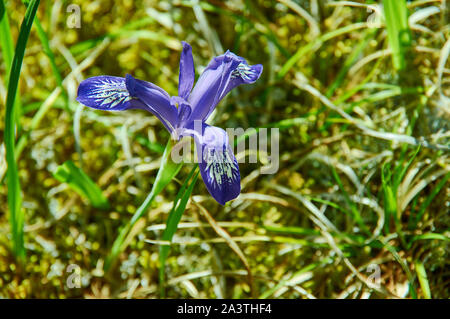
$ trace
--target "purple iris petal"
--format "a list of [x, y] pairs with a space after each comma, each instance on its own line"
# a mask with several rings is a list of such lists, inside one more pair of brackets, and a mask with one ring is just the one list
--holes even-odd
[[131, 104], [130, 102], [132, 99], [127, 89], [124, 78], [112, 76], [95, 76], [85, 80], [79, 85], [78, 92], [77, 101], [92, 108], [103, 110], [110, 110], [117, 111], [131, 108]]
[[240, 63], [240, 60], [229, 54], [224, 54], [224, 55], [216, 57], [212, 60], [199, 78], [189, 98], [192, 109], [191, 120], [206, 120], [209, 115], [214, 109], [214, 108], [219, 101], [221, 96], [221, 93], [227, 85], [232, 73]]
[[178, 112], [176, 107], [171, 104], [169, 95], [162, 89], [152, 83], [133, 78], [130, 74], [126, 74], [126, 86], [131, 97], [137, 100], [135, 103], [135, 108], [145, 109], [155, 115], [165, 126], [171, 133], [177, 125], [178, 117]]
[[118, 111], [130, 109], [143, 109], [148, 111], [157, 116], [171, 133], [178, 122], [178, 111], [170, 102], [170, 97], [165, 91], [154, 84], [133, 78], [130, 74], [126, 78], [111, 76], [98, 76], [89, 78], [80, 83], [78, 91], [77, 101], [89, 107], [96, 109], [112, 111]]
[[240, 193], [240, 175], [238, 163], [229, 144], [228, 135], [223, 129], [205, 124], [201, 122], [201, 132], [196, 132], [200, 134], [189, 134], [195, 138], [197, 149], [197, 155], [202, 178], [208, 190], [215, 200], [223, 206], [226, 202], [236, 198]]
[[[232, 73], [229, 81], [227, 85], [222, 92], [220, 99], [226, 96], [226, 94], [236, 87], [242, 84], [251, 84], [255, 82], [260, 76], [263, 70], [263, 66], [261, 64], [253, 65], [248, 65], [245, 59], [238, 57], [242, 61]], [[230, 54], [235, 55], [231, 51]]]
[[190, 120], [206, 120], [212, 112], [219, 101], [232, 89], [241, 84], [247, 84], [254, 83], [260, 76], [263, 68], [261, 64], [251, 66], [247, 64], [246, 60], [227, 50], [226, 53], [213, 59], [198, 80], [190, 96], [189, 101], [193, 110]]
[[182, 43], [183, 49], [180, 57], [179, 74], [179, 78], [178, 95], [184, 99], [188, 99], [190, 91], [191, 91], [194, 84], [195, 79], [194, 60], [193, 62], [192, 50], [191, 46], [187, 43], [183, 41]]

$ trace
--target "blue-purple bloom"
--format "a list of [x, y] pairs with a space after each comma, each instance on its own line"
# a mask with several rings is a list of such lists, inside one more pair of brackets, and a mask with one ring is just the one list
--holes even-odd
[[191, 46], [183, 41], [183, 46], [180, 61], [178, 96], [171, 96], [159, 87], [151, 83], [134, 78], [128, 73], [125, 78], [110, 76], [97, 76], [86, 79], [79, 85], [77, 101], [89, 107], [96, 109], [114, 111], [133, 109], [144, 109], [157, 116], [176, 141], [185, 136], [192, 136], [196, 142], [199, 167], [204, 182], [211, 195], [222, 205], [238, 196], [240, 192], [240, 176], [238, 164], [228, 140], [228, 136], [223, 129], [204, 123], [222, 98], [231, 90], [241, 84], [254, 83], [262, 73], [263, 68], [260, 64], [251, 66], [247, 64], [246, 60], [229, 51], [222, 55], [213, 58], [200, 77], [194, 88], [195, 72]]

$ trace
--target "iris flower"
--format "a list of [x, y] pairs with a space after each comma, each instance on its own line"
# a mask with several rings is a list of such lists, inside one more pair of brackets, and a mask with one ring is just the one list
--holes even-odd
[[125, 78], [105, 75], [92, 77], [85, 80], [79, 85], [77, 101], [91, 108], [110, 111], [117, 111], [133, 109], [140, 109], [147, 110], [158, 118], [170, 133], [172, 138], [177, 141], [185, 136], [192, 136], [195, 141], [199, 166], [202, 178], [208, 190], [215, 200], [222, 205], [238, 196], [240, 192], [240, 176], [239, 167], [226, 133], [223, 129], [204, 123], [208, 118], [222, 98], [226, 96], [228, 92], [239, 85], [253, 83], [259, 78], [263, 69], [262, 65], [249, 65], [244, 58], [240, 57], [229, 51], [212, 59], [200, 77], [194, 87], [195, 73], [191, 46], [185, 42], [182, 42], [183, 49], [180, 57], [179, 74], [178, 96], [171, 96], [161, 88], [151, 83], [137, 79], [128, 74]]

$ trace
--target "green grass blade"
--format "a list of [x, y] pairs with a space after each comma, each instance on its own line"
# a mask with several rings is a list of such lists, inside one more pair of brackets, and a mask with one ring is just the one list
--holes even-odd
[[405, 53], [407, 48], [411, 43], [411, 36], [408, 24], [408, 14], [406, 4], [406, 0], [383, 0], [383, 4], [385, 17], [385, 21], [388, 34], [388, 39], [392, 52], [393, 65], [396, 70], [403, 70], [406, 65]]
[[427, 277], [426, 271], [424, 266], [423, 263], [417, 260], [415, 263], [415, 268], [418, 278], [422, 293], [425, 299], [431, 299], [431, 293], [428, 280]]
[[144, 201], [135, 213], [130, 221], [121, 230], [118, 236], [114, 242], [111, 251], [106, 260], [104, 268], [107, 272], [116, 260], [121, 251], [125, 248], [125, 240], [131, 230], [136, 223], [147, 211], [154, 199], [167, 185], [177, 174], [182, 166], [182, 163], [174, 163], [170, 157], [171, 151], [174, 143], [171, 139], [167, 144], [162, 158], [161, 165], [158, 172], [152, 189]]
[[[8, 16], [5, 5], [3, 0], [0, 0], [0, 45], [2, 49], [2, 53], [3, 59], [5, 66], [5, 74], [9, 75], [11, 68], [14, 55], [14, 45], [9, 22]], [[20, 125], [19, 120], [21, 113], [21, 102], [19, 92], [16, 93], [15, 101], [16, 125]], [[5, 78], [5, 86], [9, 85], [8, 84]]]
[[14, 54], [14, 50], [13, 39], [11, 33], [8, 16], [5, 5], [3, 0], [0, 0], [0, 42], [2, 50], [3, 59], [5, 66], [6, 74], [9, 74]]
[[25, 259], [24, 235], [23, 231], [24, 223], [24, 216], [21, 210], [21, 205], [22, 199], [17, 164], [15, 158], [15, 102], [20, 74], [26, 46], [37, 9], [39, 5], [40, 0], [32, 0], [27, 8], [24, 19], [21, 26], [13, 60], [9, 79], [6, 104], [5, 129], [4, 137], [5, 141], [7, 168], [8, 204], [10, 212], [10, 221], [12, 234], [13, 252], [19, 259]]
[[397, 202], [391, 184], [391, 166], [389, 163], [385, 163], [382, 167], [381, 172], [381, 178], [384, 204], [385, 218], [385, 223], [384, 227], [386, 233], [389, 233], [390, 224], [390, 220], [392, 216], [397, 216]]
[[417, 241], [426, 240], [436, 240], [440, 241], [449, 242], [450, 241], [450, 237], [445, 235], [446, 234], [434, 233], [424, 233], [424, 234], [413, 236], [410, 240], [407, 248], [410, 249], [413, 243]]
[[320, 236], [320, 231], [319, 231], [312, 229], [300, 227], [292, 226], [279, 226], [269, 225], [265, 225], [262, 227], [266, 230], [270, 232], [274, 232], [284, 234], [296, 235], [309, 236]]
[[[166, 227], [163, 233], [162, 238], [163, 241], [171, 241], [178, 227], [178, 225], [194, 187], [198, 178], [199, 171], [197, 171], [197, 167], [194, 167], [189, 174], [182, 186], [174, 202], [171, 212], [170, 212], [166, 223]], [[165, 294], [164, 286], [165, 278], [165, 262], [169, 254], [170, 246], [160, 246], [160, 252], [159, 259], [160, 265], [159, 270], [160, 288], [160, 292], [162, 298]]]
[[393, 186], [394, 191], [397, 192], [398, 187], [403, 179], [403, 178], [411, 166], [414, 160], [417, 156], [419, 152], [421, 147], [419, 146], [418, 146], [413, 154], [405, 165], [403, 164], [404, 160], [401, 161], [397, 166], [394, 171]]
[[[392, 217], [394, 223], [395, 229], [399, 237], [401, 243], [405, 248], [407, 244], [404, 235], [402, 228], [401, 220], [400, 215], [398, 211], [397, 194], [397, 186], [395, 180], [397, 178], [397, 174], [401, 174], [400, 170], [403, 168], [400, 164], [392, 169], [390, 163], [386, 163], [382, 166], [381, 175], [382, 186], [384, 201], [385, 219], [385, 223], [384, 227], [386, 233], [389, 233], [390, 221]], [[413, 157], [408, 165], [412, 164]], [[418, 148], [415, 154], [420, 150]]]
[[84, 171], [79, 168], [71, 161], [66, 161], [65, 163], [57, 167], [53, 175], [57, 180], [61, 182], [66, 183], [74, 190], [83, 197], [89, 200], [92, 205], [96, 208], [104, 209], [108, 209], [110, 206], [107, 198], [103, 195], [102, 191], [92, 180]]

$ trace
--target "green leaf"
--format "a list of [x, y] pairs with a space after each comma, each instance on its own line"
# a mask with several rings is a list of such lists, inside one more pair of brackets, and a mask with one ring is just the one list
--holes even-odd
[[402, 160], [396, 167], [394, 171], [393, 182], [393, 188], [396, 193], [398, 188], [398, 187], [406, 174], [408, 170], [411, 166], [414, 160], [418, 154], [420, 150], [420, 144], [416, 149], [416, 150], [405, 165], [402, 165], [404, 161], [402, 157]]
[[104, 267], [105, 271], [109, 270], [116, 260], [118, 256], [125, 248], [125, 240], [133, 227], [147, 211], [154, 199], [167, 185], [177, 174], [182, 166], [182, 163], [174, 163], [171, 159], [170, 155], [174, 142], [170, 139], [166, 146], [164, 153], [162, 157], [160, 169], [158, 171], [155, 182], [149, 194], [130, 220], [121, 230], [118, 236], [114, 242], [111, 251], [106, 260]]
[[381, 178], [383, 194], [384, 199], [385, 221], [385, 230], [388, 234], [389, 231], [390, 221], [391, 216], [394, 217], [397, 215], [397, 201], [392, 188], [391, 183], [391, 176], [392, 176], [390, 163], [386, 163], [382, 166], [381, 173]]
[[299, 235], [308, 236], [319, 236], [321, 232], [313, 229], [300, 227], [292, 226], [280, 226], [268, 225], [264, 225], [263, 228], [270, 232], [275, 232], [283, 234]]
[[10, 28], [9, 21], [5, 5], [3, 0], [0, 0], [0, 42], [2, 50], [3, 58], [5, 65], [6, 74], [9, 74], [14, 54], [13, 38], [12, 37]]
[[91, 179], [83, 170], [78, 167], [71, 161], [67, 161], [61, 165], [53, 172], [53, 176], [59, 181], [63, 183], [67, 183], [71, 188], [83, 197], [89, 200], [92, 205], [96, 208], [104, 209], [108, 209], [110, 206], [107, 198], [103, 195], [102, 191]]
[[17, 164], [15, 158], [15, 111], [15, 97], [16, 97], [20, 74], [26, 46], [37, 9], [39, 5], [40, 0], [32, 0], [29, 4], [26, 11], [25, 16], [20, 29], [14, 56], [12, 63], [8, 86], [6, 104], [5, 127], [4, 137], [5, 141], [7, 168], [8, 204], [10, 212], [10, 221], [12, 234], [13, 252], [18, 258], [23, 260], [25, 258], [24, 235], [23, 229], [24, 225], [24, 216], [21, 210], [21, 204], [22, 200], [20, 186]]
[[[178, 225], [194, 187], [198, 178], [199, 171], [197, 171], [197, 167], [194, 167], [189, 174], [178, 193], [168, 217], [166, 224], [166, 227], [163, 233], [162, 238], [163, 241], [171, 241], [178, 227]], [[159, 257], [160, 265], [159, 271], [160, 285], [160, 289], [161, 297], [165, 296], [164, 295], [164, 284], [165, 262], [169, 253], [170, 246], [160, 246], [160, 253]]]
[[[8, 16], [5, 5], [3, 0], [0, 0], [0, 45], [2, 49], [2, 54], [5, 65], [6, 76], [10, 73], [14, 55], [14, 45], [9, 22]], [[15, 99], [15, 106], [14, 106], [16, 110], [15, 115], [16, 125], [20, 126], [19, 120], [21, 113], [21, 102], [19, 92], [17, 92]], [[5, 78], [5, 86], [9, 85], [8, 84]]]
[[409, 244], [407, 248], [410, 249], [412, 245], [415, 241], [422, 240], [435, 240], [446, 241], [450, 241], [450, 238], [447, 236], [443, 234], [437, 233], [425, 233], [423, 234], [414, 236], [410, 239]]
[[426, 271], [424, 266], [423, 263], [417, 260], [415, 263], [415, 268], [419, 281], [420, 286], [422, 291], [422, 293], [425, 299], [431, 299], [431, 293], [428, 280], [427, 277]]
[[383, 0], [383, 5], [385, 17], [386, 29], [387, 27], [389, 46], [391, 46], [393, 63], [396, 70], [401, 70], [405, 68], [406, 64], [405, 54], [406, 50], [411, 44], [411, 36], [408, 24], [408, 14], [406, 4], [406, 0]]

